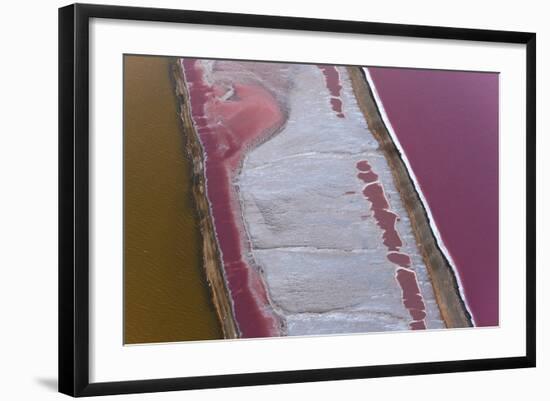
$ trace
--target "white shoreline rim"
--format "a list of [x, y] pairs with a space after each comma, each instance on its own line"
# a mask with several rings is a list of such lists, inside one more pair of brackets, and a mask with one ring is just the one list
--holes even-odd
[[428, 217], [428, 221], [437, 243], [440, 249], [449, 263], [454, 273], [460, 295], [474, 327], [477, 327], [474, 314], [472, 312], [465, 293], [459, 271], [455, 263], [442, 238], [428, 203], [422, 191], [414, 171], [398, 138], [383, 105], [375, 84], [367, 66], [362, 68], [373, 95], [374, 99], [383, 121], [393, 141], [408, 172], [414, 187], [422, 203]]

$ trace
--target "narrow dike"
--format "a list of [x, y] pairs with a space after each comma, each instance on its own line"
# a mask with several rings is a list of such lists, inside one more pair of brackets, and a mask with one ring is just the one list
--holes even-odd
[[348, 67], [353, 89], [360, 108], [364, 115], [369, 128], [379, 143], [380, 148], [389, 164], [396, 187], [400, 194], [410, 219], [412, 230], [428, 271], [436, 299], [443, 319], [448, 328], [460, 328], [473, 326], [471, 318], [461, 297], [456, 277], [451, 266], [438, 245], [431, 227], [427, 213], [398, 150], [389, 133], [381, 116], [365, 76], [360, 67]]
[[218, 248], [212, 219], [210, 215], [208, 199], [207, 200], [204, 168], [205, 164], [201, 146], [191, 118], [190, 104], [185, 86], [184, 75], [178, 62], [174, 61], [173, 72], [176, 93], [179, 105], [179, 113], [185, 137], [187, 151], [192, 160], [193, 170], [193, 196], [198, 213], [202, 242], [203, 264], [212, 295], [212, 298], [225, 338], [232, 339], [239, 338], [239, 331], [235, 319], [229, 291], [226, 285], [221, 258]]

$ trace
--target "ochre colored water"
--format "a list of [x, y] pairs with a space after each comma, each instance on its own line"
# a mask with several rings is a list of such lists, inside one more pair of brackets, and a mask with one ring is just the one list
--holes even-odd
[[125, 220], [124, 245], [124, 344], [197, 340], [222, 339], [223, 335], [214, 309], [202, 267], [201, 238], [191, 190], [191, 163], [184, 150], [184, 137], [180, 126], [170, 69], [173, 59], [165, 57], [124, 56], [124, 216]]

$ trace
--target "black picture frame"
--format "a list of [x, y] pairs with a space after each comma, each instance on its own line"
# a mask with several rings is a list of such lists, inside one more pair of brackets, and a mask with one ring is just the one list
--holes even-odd
[[[59, 9], [59, 391], [72, 396], [85, 396], [227, 387], [395, 376], [534, 367], [536, 362], [535, 268], [536, 218], [535, 182], [536, 78], [536, 37], [534, 33], [424, 26], [256, 15], [97, 5], [74, 4]], [[526, 48], [526, 140], [527, 158], [526, 229], [527, 237], [526, 318], [526, 354], [520, 357], [403, 364], [226, 375], [94, 383], [89, 382], [89, 199], [89, 70], [89, 22], [91, 18], [169, 22], [213, 25], [395, 36], [524, 44]]]

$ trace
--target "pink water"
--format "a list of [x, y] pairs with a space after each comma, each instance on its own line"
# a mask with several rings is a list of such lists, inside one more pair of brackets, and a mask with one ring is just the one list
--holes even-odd
[[426, 329], [425, 318], [426, 316], [424, 299], [421, 293], [415, 271], [410, 269], [411, 261], [410, 256], [404, 253], [399, 252], [403, 244], [396, 227], [396, 223], [399, 218], [391, 209], [382, 184], [378, 180], [378, 176], [373, 170], [367, 160], [360, 160], [356, 165], [358, 172], [357, 177], [366, 184], [363, 189], [363, 194], [370, 204], [370, 208], [378, 225], [382, 230], [382, 241], [387, 249], [387, 259], [397, 266], [395, 273], [395, 278], [401, 289], [403, 304], [408, 311], [412, 320], [409, 324], [410, 329], [415, 330]]
[[477, 326], [494, 326], [499, 324], [499, 307], [498, 210], [499, 200], [498, 193], [499, 77], [497, 73], [482, 73], [386, 68], [368, 68], [395, 132], [409, 160], [434, 217], [441, 235], [458, 269], [466, 297]]
[[236, 82], [231, 89], [235, 92], [231, 99], [220, 99], [229, 88], [220, 85], [206, 83], [204, 72], [198, 60], [184, 58], [181, 62], [188, 84], [192, 118], [197, 129], [206, 158], [205, 163], [206, 188], [217, 238], [221, 252], [227, 282], [231, 295], [235, 316], [242, 338], [262, 337], [279, 335], [279, 325], [276, 316], [270, 312], [265, 286], [258, 272], [250, 266], [242, 251], [247, 249], [247, 244], [241, 243], [244, 239], [240, 208], [236, 193], [231, 181], [237, 172], [243, 157], [250, 146], [269, 131], [282, 123], [283, 116], [274, 97], [260, 85]]
[[335, 66], [327, 65], [319, 65], [318, 68], [323, 72], [325, 79], [326, 85], [331, 95], [330, 101], [332, 109], [336, 114], [340, 118], [346, 118], [342, 110], [342, 105], [341, 92], [342, 86], [340, 81], [340, 77], [338, 71]]

